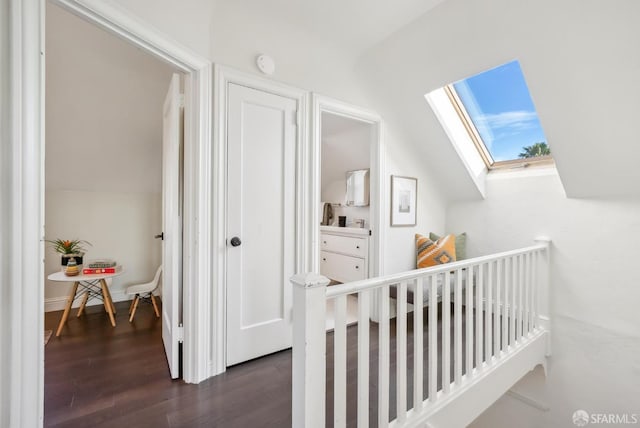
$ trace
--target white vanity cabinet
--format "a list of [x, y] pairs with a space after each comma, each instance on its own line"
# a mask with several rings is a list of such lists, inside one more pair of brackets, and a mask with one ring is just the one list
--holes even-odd
[[368, 278], [369, 246], [369, 230], [361, 228], [335, 227], [333, 226], [321, 226], [320, 243], [320, 273], [329, 278], [341, 282], [349, 282]]

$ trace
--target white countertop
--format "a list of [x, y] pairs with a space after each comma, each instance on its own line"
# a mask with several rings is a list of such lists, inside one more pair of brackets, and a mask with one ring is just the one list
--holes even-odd
[[320, 230], [321, 232], [341, 234], [357, 235], [368, 236], [370, 231], [368, 228], [350, 227], [326, 226], [321, 225]]

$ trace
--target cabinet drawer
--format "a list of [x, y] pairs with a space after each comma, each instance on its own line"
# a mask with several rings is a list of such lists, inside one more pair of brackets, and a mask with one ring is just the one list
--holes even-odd
[[328, 251], [337, 252], [358, 257], [367, 257], [368, 253], [367, 240], [364, 238], [351, 237], [328, 234], [321, 234], [321, 242], [320, 249], [323, 251]]
[[321, 274], [331, 279], [342, 282], [347, 282], [366, 279], [367, 275], [365, 263], [365, 259], [329, 252], [321, 251], [320, 270]]

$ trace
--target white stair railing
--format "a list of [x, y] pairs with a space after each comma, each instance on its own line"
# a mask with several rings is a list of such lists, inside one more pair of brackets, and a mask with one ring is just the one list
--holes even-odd
[[[538, 363], [544, 365], [550, 352], [548, 306], [549, 239], [538, 239], [535, 246], [408, 272], [328, 287], [329, 280], [317, 274], [297, 275], [291, 279], [294, 286], [293, 380], [292, 425], [297, 428], [325, 427], [327, 365], [325, 320], [327, 300], [334, 299], [333, 366], [333, 427], [347, 426], [347, 302], [348, 296], [358, 296], [357, 357], [356, 402], [357, 427], [369, 427], [370, 415], [377, 419], [377, 426], [464, 426], [473, 420]], [[380, 321], [377, 325], [377, 379], [370, 379], [370, 326], [369, 318], [373, 292], [377, 294], [376, 302]], [[413, 302], [412, 307], [428, 306], [428, 318], [425, 327], [422, 310], [413, 310], [411, 329], [408, 323], [409, 301]], [[396, 297], [395, 334], [392, 338], [390, 314], [392, 287]], [[371, 383], [377, 391], [377, 405], [375, 409], [370, 404]], [[395, 382], [391, 382], [391, 353], [395, 349]], [[408, 352], [412, 353], [411, 370], [408, 370]], [[393, 392], [389, 385], [395, 386], [395, 402], [390, 403]], [[395, 417], [390, 422], [390, 410], [394, 408]], [[438, 304], [439, 300], [442, 304], [439, 324]]]

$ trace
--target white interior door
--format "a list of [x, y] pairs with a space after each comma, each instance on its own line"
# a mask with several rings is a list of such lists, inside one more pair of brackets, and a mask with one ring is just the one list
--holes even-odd
[[180, 92], [180, 76], [174, 73], [163, 106], [163, 139], [162, 204], [163, 242], [162, 261], [163, 265], [162, 286], [162, 336], [171, 377], [175, 379], [179, 376], [179, 343], [181, 339], [180, 325], [182, 286], [182, 225], [181, 170], [182, 118], [182, 96]]
[[291, 347], [292, 334], [292, 292], [289, 280], [295, 270], [295, 170], [297, 102], [293, 99], [229, 83], [228, 93], [227, 148], [228, 152], [227, 273], [227, 366]]

